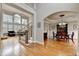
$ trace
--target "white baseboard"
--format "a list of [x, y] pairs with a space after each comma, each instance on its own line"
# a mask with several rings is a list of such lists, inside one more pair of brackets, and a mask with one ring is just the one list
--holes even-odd
[[44, 42], [33, 41], [33, 43], [38, 43], [44, 45]]

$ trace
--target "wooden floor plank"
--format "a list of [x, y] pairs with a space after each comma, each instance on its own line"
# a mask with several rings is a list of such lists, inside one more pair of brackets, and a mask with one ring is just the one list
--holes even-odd
[[0, 43], [1, 47], [0, 45], [0, 52], [1, 50], [0, 55], [4, 56], [2, 55], [9, 56], [13, 56], [11, 55], [15, 56], [19, 56], [17, 55], [22, 56], [58, 56], [63, 55], [68, 56], [72, 56], [76, 55], [76, 51], [74, 47], [74, 44], [70, 42], [71, 43], [60, 41], [52, 40], [48, 40], [46, 47], [44, 45], [36, 43], [32, 43], [28, 46], [25, 46], [25, 43], [19, 42], [18, 37], [11, 37], [5, 40], [2, 40], [1, 45]]

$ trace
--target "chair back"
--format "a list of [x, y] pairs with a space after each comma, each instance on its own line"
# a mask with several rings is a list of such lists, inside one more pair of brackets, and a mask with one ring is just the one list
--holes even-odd
[[73, 31], [71, 37], [75, 36], [74, 35], [74, 32]]

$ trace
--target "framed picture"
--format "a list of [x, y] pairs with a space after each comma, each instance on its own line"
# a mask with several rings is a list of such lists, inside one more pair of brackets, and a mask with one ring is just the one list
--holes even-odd
[[37, 25], [38, 28], [41, 28], [41, 22], [38, 22]]
[[73, 29], [78, 29], [78, 25], [76, 24], [74, 24], [73, 27]]

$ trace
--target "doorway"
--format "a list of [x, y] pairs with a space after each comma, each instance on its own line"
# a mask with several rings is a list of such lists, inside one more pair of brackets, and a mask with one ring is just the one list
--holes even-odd
[[[71, 11], [60, 11], [60, 12], [54, 13], [50, 15], [44, 19], [44, 32], [47, 32], [47, 38], [48, 38], [48, 41], [51, 41], [49, 43], [46, 44], [48, 45], [49, 43], [53, 41], [54, 42], [53, 45], [54, 45], [55, 42], [56, 42], [56, 44], [58, 44], [57, 42], [63, 42], [69, 45], [70, 46], [74, 47], [74, 50], [76, 50], [77, 51], [77, 47], [78, 47], [78, 18], [79, 18], [79, 14], [75, 12], [71, 12]], [[59, 27], [57, 27], [57, 24], [63, 25], [62, 24], [67, 24], [65, 31], [66, 30], [66, 34], [68, 34], [68, 37], [65, 35], [66, 37], [65, 38], [63, 37], [63, 34], [60, 36], [59, 35], [57, 36], [57, 33], [60, 31], [63, 32], [60, 27], [60, 30], [58, 30]], [[69, 41], [66, 41], [66, 39], [65, 38], [67, 38]], [[61, 38], [61, 40], [58, 40], [58, 38]], [[62, 41], [62, 39], [65, 39], [65, 41]], [[73, 38], [72, 38], [72, 35], [73, 35]], [[73, 34], [74, 33], [74, 35]], [[72, 40], [72, 39], [74, 39]], [[62, 27], [63, 27], [63, 26]], [[73, 42], [74, 41], [74, 42]], [[77, 53], [76, 53], [77, 54]]]

